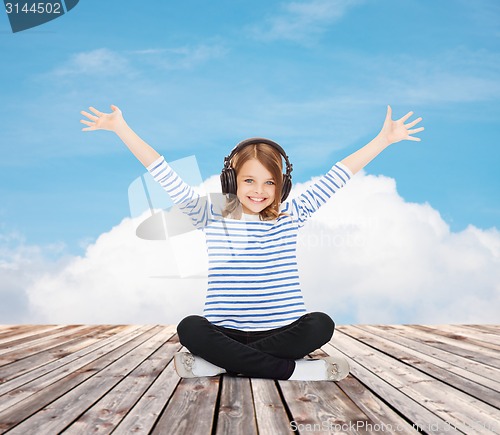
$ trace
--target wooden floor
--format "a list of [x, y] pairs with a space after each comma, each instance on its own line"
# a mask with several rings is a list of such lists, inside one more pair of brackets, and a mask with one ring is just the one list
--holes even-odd
[[500, 432], [500, 325], [384, 326], [339, 326], [332, 340], [312, 357], [341, 352], [349, 359], [351, 370], [349, 377], [337, 383], [281, 381], [226, 376], [180, 380], [174, 371], [172, 356], [181, 349], [174, 326], [108, 325], [0, 325], [0, 433], [19, 434], [78, 434], [107, 433], [200, 434], [373, 433], [483, 434]]

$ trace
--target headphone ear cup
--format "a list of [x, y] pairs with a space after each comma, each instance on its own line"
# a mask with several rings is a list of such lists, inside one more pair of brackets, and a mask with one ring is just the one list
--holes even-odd
[[236, 186], [236, 176], [235, 172], [233, 168], [224, 168], [220, 175], [221, 181], [221, 185], [223, 194], [236, 194], [237, 187]]
[[292, 186], [291, 177], [285, 174], [283, 176], [283, 184], [282, 189], [281, 202], [283, 203], [285, 201], [289, 194]]
[[222, 193], [225, 194], [227, 194], [228, 187], [227, 173], [228, 169], [226, 168], [224, 168], [221, 172], [220, 178], [221, 182]]
[[228, 171], [228, 193], [231, 194], [236, 195], [237, 191], [237, 186], [236, 173], [234, 169], [231, 167]]

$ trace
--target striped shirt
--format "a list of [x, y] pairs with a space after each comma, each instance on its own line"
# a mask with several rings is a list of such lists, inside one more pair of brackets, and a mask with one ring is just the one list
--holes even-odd
[[147, 168], [153, 177], [167, 192], [175, 204], [191, 218], [193, 224], [205, 233], [209, 264], [208, 285], [203, 314], [212, 324], [244, 331], [258, 331], [272, 329], [287, 325], [307, 313], [300, 287], [296, 253], [296, 247], [299, 228], [303, 226], [309, 217], [352, 177], [351, 171], [340, 162], [335, 164], [328, 173], [320, 178], [302, 194], [282, 204], [281, 211], [285, 214], [272, 221], [237, 220], [222, 217], [221, 211], [206, 196], [200, 196], [173, 171], [164, 158], [160, 157]]

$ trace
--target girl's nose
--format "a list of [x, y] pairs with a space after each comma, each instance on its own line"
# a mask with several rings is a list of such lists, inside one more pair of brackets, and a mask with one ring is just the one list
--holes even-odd
[[263, 193], [264, 190], [263, 186], [256, 184], [255, 183], [254, 188], [255, 193], [259, 194]]

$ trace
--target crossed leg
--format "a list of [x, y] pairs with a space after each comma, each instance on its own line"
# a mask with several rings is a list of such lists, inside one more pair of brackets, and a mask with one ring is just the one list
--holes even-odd
[[328, 315], [318, 312], [312, 312], [304, 315], [289, 325], [269, 331], [247, 332], [216, 326], [203, 317], [194, 315], [187, 317], [180, 322], [177, 328], [180, 341], [191, 353], [198, 356], [230, 373], [253, 377], [285, 380], [291, 376], [295, 368], [295, 360], [301, 358], [323, 345], [331, 339], [334, 329], [334, 322]]

